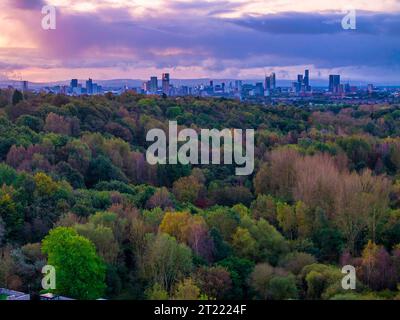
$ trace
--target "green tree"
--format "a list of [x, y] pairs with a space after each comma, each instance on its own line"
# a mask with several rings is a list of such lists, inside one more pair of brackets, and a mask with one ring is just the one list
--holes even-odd
[[183, 177], [173, 183], [173, 192], [178, 201], [184, 202], [188, 202], [193, 203], [198, 197], [200, 192], [203, 187], [203, 186], [194, 176], [191, 176], [187, 177]]
[[92, 223], [88, 223], [84, 224], [78, 224], [74, 227], [77, 232], [82, 236], [88, 239], [93, 242], [96, 247], [98, 253], [102, 258], [106, 262], [110, 264], [114, 264], [118, 255], [119, 250], [119, 246], [114, 237], [112, 229], [108, 227], [101, 225], [95, 225]]
[[145, 292], [146, 298], [149, 300], [168, 300], [169, 296], [167, 291], [166, 290], [162, 288], [160, 284], [157, 283], [152, 286], [152, 287], [147, 289]]
[[21, 229], [23, 225], [23, 214], [17, 209], [17, 205], [13, 199], [14, 190], [10, 187], [3, 186], [0, 190], [0, 218], [2, 218], [4, 224], [3, 227], [5, 227], [5, 238], [8, 239], [14, 239], [12, 240], [18, 239]]
[[160, 234], [151, 238], [148, 243], [147, 253], [145, 257], [145, 262], [143, 268], [143, 273], [148, 280], [154, 283], [158, 283], [166, 290], [170, 289], [174, 282], [178, 281], [187, 275], [188, 275], [192, 268], [192, 252], [186, 245], [177, 243], [177, 241], [172, 237], [166, 234]]
[[233, 234], [232, 239], [232, 246], [238, 256], [244, 258], [250, 258], [250, 259], [254, 258], [257, 254], [258, 248], [257, 243], [248, 230], [244, 228], [238, 227], [235, 233]]
[[295, 237], [296, 231], [296, 216], [295, 211], [293, 207], [285, 203], [278, 203], [277, 206], [277, 218], [280, 226], [287, 235], [292, 239]]
[[195, 284], [191, 278], [187, 278], [189, 279], [185, 279], [178, 284], [175, 291], [174, 295], [174, 299], [177, 300], [206, 300], [205, 296], [201, 295], [200, 290], [200, 288]]
[[257, 199], [252, 202], [250, 207], [254, 218], [257, 219], [263, 218], [267, 220], [269, 222], [276, 225], [277, 219], [276, 214], [276, 204], [273, 197], [268, 195], [258, 194]]
[[289, 250], [288, 243], [286, 239], [276, 229], [276, 228], [263, 219], [261, 219], [252, 225], [249, 229], [252, 236], [255, 240], [259, 249], [257, 258], [262, 261], [265, 260], [274, 265], [278, 262], [280, 255], [286, 254]]
[[15, 90], [12, 97], [12, 102], [13, 106], [17, 105], [18, 103], [24, 99], [22, 92], [18, 91], [20, 90]]
[[124, 182], [128, 180], [127, 179], [121, 170], [112, 164], [108, 157], [102, 156], [98, 156], [97, 158], [93, 159], [90, 163], [87, 174], [86, 179], [86, 183], [91, 186], [92, 186], [101, 181], [106, 181], [119, 180]]
[[233, 289], [231, 293], [230, 299], [243, 299], [248, 298], [248, 278], [252, 271], [254, 267], [254, 263], [250, 260], [242, 258], [239, 258], [235, 256], [232, 256], [221, 261], [217, 264], [223, 267], [230, 272], [231, 277], [233, 285]]
[[47, 255], [48, 259], [47, 263], [54, 266], [56, 270], [56, 293], [79, 299], [95, 299], [99, 298], [104, 294], [106, 270], [104, 264], [97, 254], [95, 247], [91, 241], [81, 236], [72, 228], [59, 227], [50, 231], [49, 235], [45, 237], [42, 243], [42, 252]]
[[310, 264], [312, 265], [305, 266], [301, 272], [300, 277], [306, 284], [307, 292], [307, 298], [312, 299], [320, 299], [324, 297], [324, 293], [329, 287], [337, 285], [342, 280], [343, 276], [339, 268], [330, 265], [318, 264]]
[[287, 276], [277, 276], [272, 278], [269, 282], [269, 287], [268, 289], [270, 298], [274, 300], [279, 300], [296, 299], [298, 296], [298, 290], [296, 286], [296, 279], [292, 274]]

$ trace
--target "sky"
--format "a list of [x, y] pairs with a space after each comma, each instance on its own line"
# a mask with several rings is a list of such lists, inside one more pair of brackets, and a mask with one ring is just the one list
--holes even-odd
[[[310, 69], [312, 79], [327, 79], [329, 74], [340, 73], [344, 80], [370, 82], [381, 84], [400, 84], [400, 0], [227, 0], [0, 0], [0, 80], [10, 79], [46, 82], [75, 78], [112, 79], [146, 79], [153, 75], [161, 76], [162, 72], [170, 72], [172, 78], [259, 79], [272, 72], [276, 72], [278, 80], [292, 80], [305, 69]], [[56, 8], [56, 30], [46, 30], [42, 29], [42, 8], [47, 4]], [[343, 18], [350, 9], [356, 10], [356, 30], [343, 30], [341, 22]]]

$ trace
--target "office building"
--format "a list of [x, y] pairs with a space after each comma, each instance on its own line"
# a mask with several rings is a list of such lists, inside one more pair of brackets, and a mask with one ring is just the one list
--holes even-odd
[[162, 90], [164, 94], [169, 95], [170, 91], [170, 74], [168, 73], [163, 73], [162, 76]]
[[78, 79], [72, 79], [70, 83], [70, 87], [72, 88], [73, 91], [73, 89], [78, 87]]
[[272, 86], [271, 78], [270, 76], [266, 76], [265, 79], [265, 89], [266, 91], [270, 91]]
[[300, 74], [297, 75], [297, 82], [293, 82], [292, 85], [292, 91], [298, 93], [303, 92], [301, 93], [309, 92], [311, 91], [310, 80], [310, 76], [308, 68], [306, 71], [305, 69], [304, 75]]
[[257, 82], [259, 83], [256, 83], [254, 90], [254, 95], [257, 96], [263, 96], [264, 94], [264, 87], [262, 82]]
[[329, 92], [336, 93], [338, 93], [340, 89], [340, 75], [329, 75]]
[[28, 81], [22, 81], [22, 85], [21, 83], [22, 87], [22, 91], [24, 92], [28, 91]]
[[297, 77], [297, 82], [301, 85], [299, 86], [303, 85], [303, 81], [304, 79], [303, 75], [299, 74]]
[[89, 95], [93, 94], [93, 83], [92, 79], [88, 78], [90, 79], [86, 81], [86, 93]]
[[270, 77], [271, 81], [271, 89], [274, 90], [276, 89], [276, 75], [275, 73], [271, 73]]
[[150, 79], [149, 91], [152, 93], [156, 93], [158, 90], [158, 78], [156, 76], [152, 76]]
[[301, 90], [301, 83], [297, 81], [298, 82], [293, 82], [292, 84], [291, 91], [295, 93], [299, 93]]
[[147, 92], [150, 92], [151, 90], [151, 81], [145, 81], [144, 83], [143, 81], [142, 88], [145, 93]]
[[306, 91], [310, 91], [308, 90], [307, 90], [309, 87], [309, 70], [305, 70], [305, 75], [303, 81], [305, 87], [306, 87]]
[[212, 93], [214, 93], [214, 81], [212, 80], [210, 80], [209, 88], [209, 92]]
[[100, 93], [99, 90], [99, 85], [98, 87], [97, 83], [93, 83], [92, 90], [92, 94], [96, 95]]

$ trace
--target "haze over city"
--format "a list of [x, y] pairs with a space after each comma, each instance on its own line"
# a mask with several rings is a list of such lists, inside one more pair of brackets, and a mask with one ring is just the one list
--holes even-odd
[[[400, 1], [390, 0], [376, 2], [362, 0], [350, 1], [318, 1], [310, 0], [297, 3], [281, 0], [251, 2], [238, 0], [216, 1], [170, 1], [112, 0], [84, 1], [62, 0], [7, 0], [0, 3], [0, 18], [2, 29], [0, 36], [0, 80], [25, 80], [33, 82], [48, 82], [72, 79], [147, 79], [151, 76], [169, 72], [176, 79], [212, 78], [217, 79], [263, 79], [266, 74], [276, 73], [277, 79], [291, 81], [306, 69], [312, 70], [314, 82], [320, 79], [326, 82], [330, 74], [341, 74], [344, 81], [392, 85], [400, 85], [400, 42], [398, 36], [400, 25]], [[47, 4], [56, 6], [57, 30], [43, 30], [41, 26], [42, 15], [41, 8]], [[349, 6], [356, 10], [357, 26], [355, 30], [344, 30], [340, 23]]]

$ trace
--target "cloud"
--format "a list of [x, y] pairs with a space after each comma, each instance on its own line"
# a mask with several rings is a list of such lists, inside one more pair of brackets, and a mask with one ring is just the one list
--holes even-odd
[[191, 2], [183, 1], [177, 1], [171, 0], [166, 3], [166, 7], [170, 10], [176, 12], [182, 12], [194, 14], [203, 14], [211, 16], [236, 12], [242, 9], [244, 5], [243, 3], [221, 0], [217, 2], [213, 2], [201, 0]]
[[[169, 1], [164, 11], [157, 12], [151, 16], [138, 16], [123, 7], [98, 7], [95, 11], [85, 12], [77, 12], [61, 8], [57, 9], [57, 29], [53, 31], [46, 31], [40, 28], [40, 12], [35, 15], [28, 13], [19, 16], [25, 28], [18, 33], [29, 38], [37, 45], [34, 51], [26, 54], [21, 54], [17, 51], [12, 55], [0, 55], [3, 62], [15, 66], [18, 59], [20, 65], [33, 67], [82, 68], [118, 68], [122, 69], [137, 68], [161, 69], [168, 68], [197, 68], [207, 72], [218, 73], [235, 72], [239, 74], [243, 70], [270, 68], [279, 68], [309, 65], [317, 69], [351, 68], [352, 69], [370, 67], [381, 71], [380, 76], [384, 75], [386, 70], [396, 70], [400, 64], [400, 42], [397, 37], [400, 26], [400, 16], [391, 13], [379, 12], [357, 11], [357, 30], [342, 30], [340, 21], [345, 14], [336, 12], [283, 12], [272, 14], [244, 15], [234, 18], [223, 18], [218, 13], [239, 10], [243, 6], [243, 2], [225, 1], [217, 2], [201, 1], [197, 2]], [[43, 1], [19, 1], [15, 7], [31, 9]]]
[[[341, 22], [346, 12], [340, 13], [322, 13], [318, 12], [314, 13], [285, 12], [283, 13], [252, 17], [246, 17], [235, 19], [226, 19], [226, 21], [257, 31], [274, 34], [325, 34], [342, 33], [349, 32], [341, 27]], [[364, 33], [389, 35], [397, 33], [400, 28], [400, 17], [398, 14], [384, 13], [374, 13], [358, 10], [356, 13], [357, 28], [356, 30], [357, 34]]]
[[45, 2], [42, 0], [8, 0], [8, 4], [11, 8], [12, 7], [19, 9], [29, 10], [41, 8], [45, 5]]

